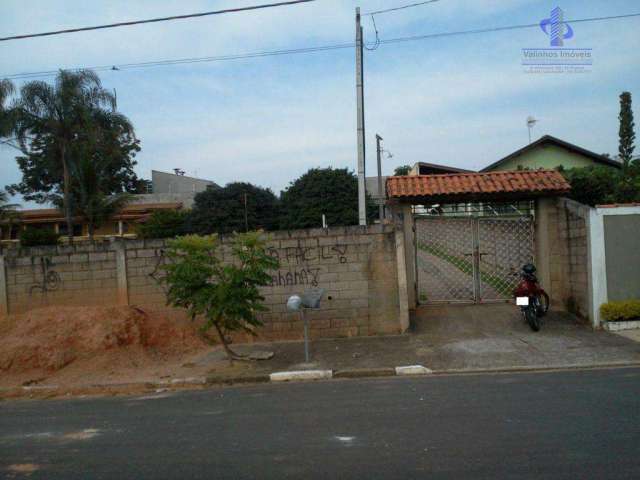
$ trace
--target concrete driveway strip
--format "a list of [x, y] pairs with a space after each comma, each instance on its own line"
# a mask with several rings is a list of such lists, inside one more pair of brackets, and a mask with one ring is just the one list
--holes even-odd
[[640, 368], [609, 370], [516, 374], [390, 378], [238, 387], [140, 397], [37, 402], [4, 402], [0, 404], [0, 474], [1, 478], [64, 479], [251, 479], [255, 478], [428, 479], [622, 479], [640, 478]]

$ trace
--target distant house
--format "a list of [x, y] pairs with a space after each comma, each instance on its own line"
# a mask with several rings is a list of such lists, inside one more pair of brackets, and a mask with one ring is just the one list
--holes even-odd
[[448, 166], [429, 163], [419, 162], [414, 164], [409, 174], [410, 176], [423, 175], [446, 174], [473, 173], [477, 173], [476, 172], [469, 170], [462, 169]]
[[[95, 237], [136, 236], [136, 226], [150, 217], [155, 211], [189, 209], [193, 206], [195, 195], [209, 188], [220, 188], [213, 181], [156, 171], [152, 171], [152, 177], [153, 193], [134, 195], [129, 203], [109, 221], [96, 230]], [[51, 208], [47, 209], [19, 210], [12, 218], [0, 222], [0, 240], [16, 241], [21, 231], [27, 228], [36, 228], [54, 231], [62, 235], [66, 235], [67, 225], [63, 213], [59, 210]], [[86, 237], [88, 233], [88, 227], [84, 219], [77, 217], [73, 219], [73, 237]]]
[[609, 158], [549, 135], [545, 135], [538, 140], [510, 154], [498, 161], [481, 170], [481, 172], [486, 172], [520, 170], [554, 169], [560, 166], [567, 169], [593, 166], [598, 165], [614, 168], [621, 168], [621, 163]]

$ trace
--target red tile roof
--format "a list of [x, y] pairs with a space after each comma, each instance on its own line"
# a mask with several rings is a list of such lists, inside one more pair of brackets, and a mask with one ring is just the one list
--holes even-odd
[[406, 176], [388, 177], [386, 184], [387, 194], [389, 198], [400, 200], [409, 200], [418, 198], [443, 199], [451, 198], [462, 199], [495, 199], [503, 197], [513, 198], [564, 194], [570, 191], [571, 187], [561, 174], [554, 170], [538, 170], [534, 171], [508, 171], [484, 173], [451, 174], [437, 175]]

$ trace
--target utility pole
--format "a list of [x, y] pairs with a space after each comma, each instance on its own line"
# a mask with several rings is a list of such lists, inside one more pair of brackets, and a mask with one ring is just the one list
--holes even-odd
[[382, 153], [381, 142], [383, 139], [380, 135], [376, 134], [377, 154], [377, 162], [378, 184], [378, 191], [379, 213], [379, 220], [382, 225], [384, 218], [384, 200], [385, 196], [383, 192], [382, 171], [381, 160]]
[[357, 131], [358, 153], [358, 197], [359, 225], [363, 226], [367, 226], [366, 207], [366, 195], [365, 132], [364, 93], [363, 62], [363, 29], [361, 25], [361, 17], [359, 6], [356, 10], [356, 78], [357, 100]]

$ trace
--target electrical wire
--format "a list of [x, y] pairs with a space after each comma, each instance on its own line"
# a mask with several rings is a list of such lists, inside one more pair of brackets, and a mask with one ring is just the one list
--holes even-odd
[[415, 7], [438, 2], [439, 0], [429, 0], [425, 1], [406, 5], [387, 9], [381, 10], [365, 13], [362, 15], [369, 15], [373, 16], [373, 15], [386, 13], [396, 11], [402, 10]]
[[373, 26], [375, 33], [375, 41], [373, 47], [369, 47], [365, 44], [363, 45], [366, 50], [373, 51], [375, 50], [379, 47], [380, 43], [379, 31], [378, 31], [374, 16], [372, 15], [371, 14], [371, 18]]
[[23, 39], [56, 35], [112, 28], [177, 20], [224, 14], [229, 13], [233, 13], [285, 6], [303, 3], [308, 3], [316, 0], [290, 0], [276, 3], [234, 8], [197, 13], [156, 18], [100, 25], [96, 26], [84, 27], [30, 34], [26, 34], [4, 37], [0, 37], [0, 41], [18, 40]]
[[[293, 49], [256, 52], [241, 54], [163, 60], [144, 62], [76, 68], [70, 70], [90, 69], [95, 71], [120, 70], [170, 65], [200, 63], [235, 60], [308, 53], [354, 48], [356, 43], [345, 43], [330, 45]], [[448, 32], [393, 38], [379, 41], [380, 44], [392, 44], [447, 37], [499, 32], [512, 30], [532, 28], [540, 28], [538, 23], [508, 26]], [[640, 17], [640, 13], [632, 13], [623, 15], [596, 17], [564, 21], [563, 23], [582, 23], [613, 20]], [[11, 74], [4, 77], [13, 80], [53, 76], [57, 74], [60, 70], [48, 70], [50, 71], [30, 72]]]

